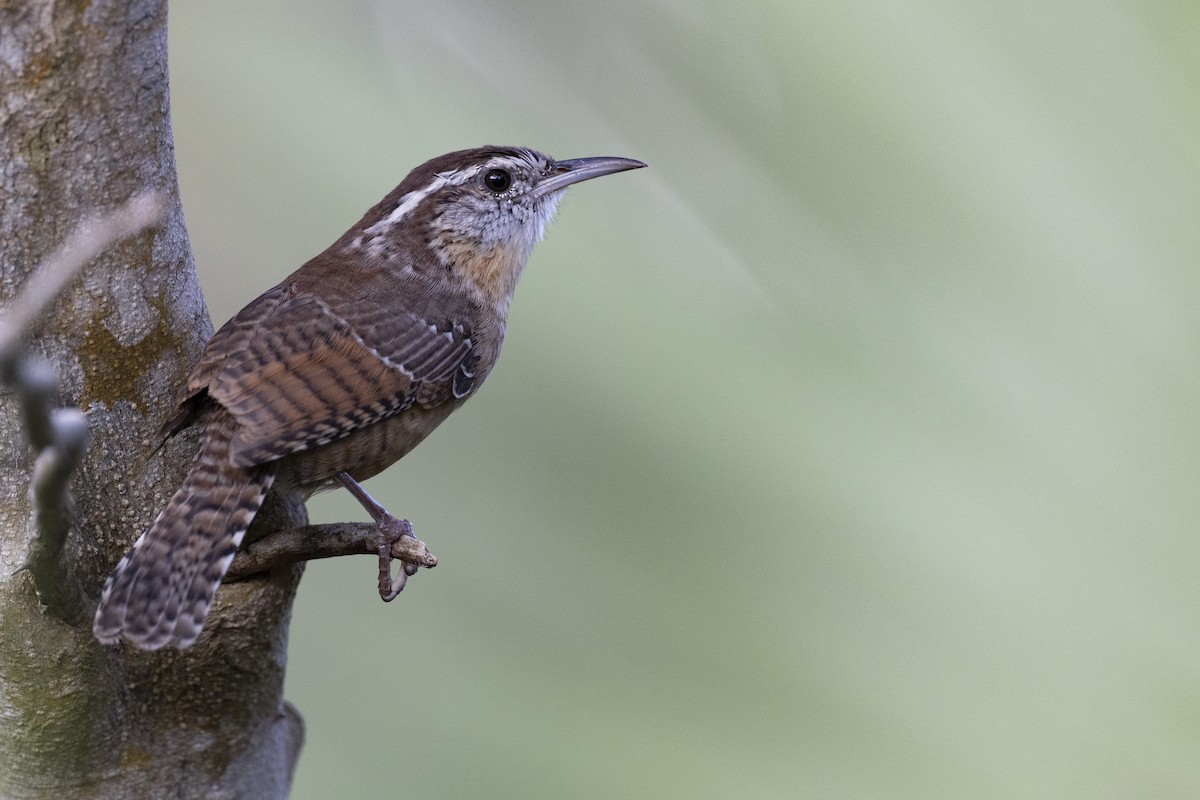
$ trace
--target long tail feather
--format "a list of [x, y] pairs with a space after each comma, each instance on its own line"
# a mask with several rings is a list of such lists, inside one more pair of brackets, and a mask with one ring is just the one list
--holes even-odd
[[139, 648], [153, 650], [169, 645], [183, 649], [193, 644], [199, 635], [218, 588], [250, 524], [274, 480], [274, 465], [235, 468], [228, 458], [234, 423], [226, 413], [218, 410], [203, 421], [202, 446], [190, 473], [159, 516], [118, 564], [104, 588], [94, 622], [94, 634], [102, 643], [113, 644], [124, 638]]

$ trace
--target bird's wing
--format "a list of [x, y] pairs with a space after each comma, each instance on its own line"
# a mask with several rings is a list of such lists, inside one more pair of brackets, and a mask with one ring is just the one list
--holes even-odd
[[475, 363], [469, 323], [464, 320], [427, 320], [416, 314], [365, 302], [353, 304], [347, 318], [313, 295], [280, 288], [259, 298], [218, 332], [193, 371], [186, 391], [191, 397], [203, 391], [233, 414], [238, 426], [232, 445], [232, 461], [239, 466], [258, 464], [333, 441], [357, 429], [405, 410], [415, 403], [427, 407], [465, 396], [473, 389]]

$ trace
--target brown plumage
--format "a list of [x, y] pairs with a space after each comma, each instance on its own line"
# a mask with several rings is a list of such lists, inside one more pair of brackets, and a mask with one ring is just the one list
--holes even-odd
[[163, 428], [168, 436], [194, 425], [201, 429], [201, 448], [191, 472], [156, 520], [119, 563], [104, 588], [94, 623], [95, 636], [105, 644], [125, 639], [142, 648], [187, 647], [197, 639], [214, 595], [249, 525], [274, 482], [308, 495], [347, 480], [362, 481], [376, 474], [414, 448], [483, 382], [500, 353], [513, 288], [530, 253], [568, 184], [644, 165], [627, 159], [604, 158], [557, 161], [528, 149], [488, 147], [448, 154], [420, 166], [333, 245], [241, 311], [215, 334], [182, 387], [175, 413]]

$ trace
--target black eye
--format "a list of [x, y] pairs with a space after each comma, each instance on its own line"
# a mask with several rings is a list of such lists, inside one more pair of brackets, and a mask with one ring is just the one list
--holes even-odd
[[508, 171], [501, 169], [490, 169], [484, 176], [483, 180], [486, 187], [491, 191], [497, 194], [502, 193], [511, 187], [512, 181], [511, 175]]

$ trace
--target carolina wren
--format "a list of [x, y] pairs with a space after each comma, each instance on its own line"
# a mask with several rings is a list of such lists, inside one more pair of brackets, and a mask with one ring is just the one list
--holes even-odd
[[411, 531], [372, 501], [359, 484], [407, 454], [482, 385], [499, 356], [515, 284], [568, 186], [585, 180], [646, 165], [636, 160], [608, 156], [557, 161], [532, 149], [491, 146], [442, 155], [420, 166], [326, 250], [244, 308], [213, 336], [179, 392], [176, 409], [162, 430], [168, 438], [193, 425], [200, 429], [200, 448], [191, 471], [172, 499], [108, 577], [94, 620], [94, 635], [108, 645], [124, 638], [139, 648], [188, 647], [197, 640], [216, 592], [247, 529], [272, 485], [298, 490], [305, 496], [343, 484], [351, 490], [380, 524], [383, 539]]

